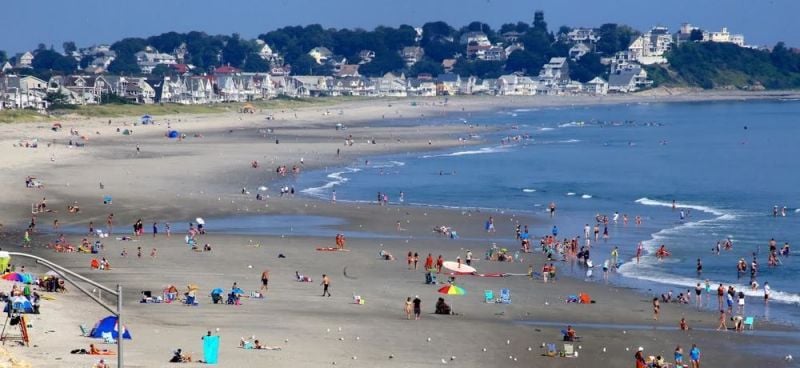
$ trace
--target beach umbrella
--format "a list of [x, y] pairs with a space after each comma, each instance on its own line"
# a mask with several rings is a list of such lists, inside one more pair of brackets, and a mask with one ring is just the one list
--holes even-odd
[[438, 290], [439, 294], [452, 295], [465, 295], [466, 291], [462, 288], [458, 286], [453, 284], [449, 284], [449, 285], [443, 287]]
[[257, 189], [260, 191], [266, 191], [269, 189], [265, 186], [261, 186]]
[[195, 219], [196, 222], [201, 225], [205, 225], [205, 222], [203, 218], [199, 217]]
[[56, 272], [52, 270], [45, 272], [45, 274], [46, 276], [57, 277], [61, 276]]
[[225, 292], [224, 291], [222, 288], [215, 288], [211, 290], [210, 294], [214, 294], [221, 295]]
[[9, 281], [20, 282], [27, 284], [31, 284], [35, 281], [31, 274], [25, 273], [12, 272], [2, 275], [2, 278]]

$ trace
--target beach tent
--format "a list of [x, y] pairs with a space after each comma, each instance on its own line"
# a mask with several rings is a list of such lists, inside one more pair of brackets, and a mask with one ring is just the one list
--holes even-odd
[[122, 134], [125, 135], [130, 135], [131, 133], [129, 129], [126, 129], [122, 131]]
[[151, 116], [146, 114], [147, 115], [143, 115], [140, 120], [143, 125], [144, 123], [144, 125], [152, 123], [152, 118]]
[[592, 299], [591, 298], [589, 294], [585, 293], [579, 293], [579, 299], [581, 304], [590, 304]]
[[168, 138], [179, 138], [180, 134], [178, 131], [174, 130], [170, 130], [168, 133]]
[[207, 364], [217, 364], [219, 356], [219, 336], [203, 336], [203, 349], [204, 359]]
[[252, 104], [248, 103], [244, 105], [242, 109], [242, 113], [255, 113], [255, 108]]
[[[119, 338], [118, 328], [117, 324], [118, 318], [115, 316], [108, 316], [98, 321], [90, 332], [89, 337], [96, 338], [103, 338], [103, 333], [111, 333], [114, 340]], [[123, 337], [126, 339], [131, 339], [131, 335], [123, 324]]]
[[9, 313], [9, 306], [13, 304], [14, 311], [22, 313], [34, 313], [34, 308], [30, 301], [26, 298], [21, 296], [12, 297], [6, 305], [3, 313]]

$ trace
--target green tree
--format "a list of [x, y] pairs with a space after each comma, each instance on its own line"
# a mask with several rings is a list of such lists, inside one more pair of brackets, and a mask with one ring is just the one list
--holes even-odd
[[701, 41], [704, 39], [704, 33], [702, 30], [698, 29], [693, 29], [690, 34], [689, 40], [694, 42]]
[[82, 56], [78, 64], [78, 65], [80, 69], [84, 69], [88, 67], [93, 61], [95, 57], [91, 55], [86, 55]]
[[0, 63], [4, 63], [9, 60], [8, 59], [6, 51], [2, 50], [0, 50]]
[[535, 54], [526, 50], [515, 50], [507, 59], [505, 68], [507, 72], [522, 72], [528, 74], [538, 74], [538, 72], [547, 61], [543, 54]]
[[108, 71], [114, 74], [123, 75], [133, 75], [140, 74], [141, 70], [137, 64], [136, 59], [134, 55], [130, 53], [121, 53], [109, 64]]
[[233, 34], [231, 38], [227, 42], [222, 50], [222, 60], [223, 64], [228, 64], [234, 67], [240, 68], [243, 64], [244, 60], [248, 53], [252, 51], [240, 38], [239, 34]]
[[576, 62], [570, 61], [569, 72], [570, 70], [570, 79], [577, 80], [583, 83], [587, 82], [599, 76], [605, 76], [606, 70], [606, 66], [601, 63], [601, 59], [599, 55], [595, 53], [588, 53], [582, 57]]
[[77, 66], [77, 62], [73, 58], [64, 56], [52, 50], [40, 50], [36, 55], [32, 62], [32, 66], [34, 70], [45, 71], [49, 71], [66, 74], [69, 73], [74, 72]]
[[609, 56], [613, 55], [617, 52], [626, 50], [638, 35], [638, 32], [627, 26], [610, 23], [608, 24], [604, 24], [597, 30], [597, 34], [599, 37], [596, 46], [597, 51]]
[[115, 51], [118, 57], [125, 54], [133, 55], [138, 52], [143, 50], [148, 46], [147, 41], [141, 38], [125, 38], [121, 40], [114, 43], [110, 46], [111, 50]]
[[361, 65], [359, 69], [360, 74], [368, 76], [381, 76], [388, 72], [395, 72], [403, 69], [405, 65], [403, 60], [398, 53], [387, 49], [376, 52], [375, 58], [369, 63]]
[[161, 77], [175, 74], [175, 71], [169, 66], [165, 64], [159, 64], [154, 67], [150, 74], [154, 76], [158, 76]]
[[534, 14], [533, 28], [540, 31], [547, 32], [547, 24], [544, 18], [544, 12], [541, 10], [537, 10]]
[[69, 56], [70, 55], [74, 52], [78, 50], [75, 43], [71, 41], [67, 41], [62, 44], [63, 50], [64, 50], [64, 54]]
[[246, 72], [267, 72], [270, 70], [270, 66], [268, 62], [255, 53], [251, 53], [247, 55], [247, 56], [242, 68]]
[[408, 73], [410, 75], [416, 76], [420, 74], [429, 74], [435, 76], [443, 73], [443, 68], [441, 64], [434, 61], [429, 58], [423, 58], [423, 59], [414, 64], [409, 70]]
[[167, 32], [156, 36], [152, 36], [147, 38], [147, 43], [162, 52], [168, 53], [179, 47], [185, 40], [185, 35], [175, 32]]

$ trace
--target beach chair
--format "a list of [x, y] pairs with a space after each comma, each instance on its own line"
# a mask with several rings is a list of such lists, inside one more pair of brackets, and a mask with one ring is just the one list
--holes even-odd
[[753, 316], [750, 316], [746, 317], [743, 323], [745, 327], [746, 327], [751, 330], [753, 329], [754, 323], [754, 318]]
[[502, 288], [500, 294], [500, 302], [504, 304], [511, 304], [510, 290], [507, 288]]
[[545, 355], [549, 357], [554, 357], [558, 356], [558, 352], [554, 343], [548, 343], [546, 347], [547, 350], [546, 351]]
[[79, 327], [81, 332], [81, 336], [85, 337], [89, 337], [91, 332], [85, 325], [81, 324]]
[[565, 343], [563, 352], [565, 357], [574, 357], [575, 355], [574, 345], [569, 343]]
[[115, 344], [117, 343], [113, 336], [111, 332], [103, 332], [101, 335], [105, 344]]
[[493, 290], [485, 290], [485, 294], [484, 292], [485, 298], [485, 302], [488, 303], [495, 303], [495, 299], [494, 297]]

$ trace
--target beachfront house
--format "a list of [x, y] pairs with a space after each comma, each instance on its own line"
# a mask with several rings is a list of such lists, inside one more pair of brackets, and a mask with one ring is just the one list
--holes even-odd
[[599, 77], [595, 77], [595, 78], [583, 84], [583, 89], [585, 93], [593, 95], [604, 95], [608, 93], [609, 83], [603, 79]]
[[30, 76], [5, 75], [0, 78], [0, 99], [5, 108], [12, 109], [20, 109], [29, 108], [44, 112], [49, 105], [46, 100], [48, 83], [36, 77]]
[[331, 94], [331, 90], [332, 78], [324, 76], [315, 76], [294, 76], [288, 77], [289, 82], [287, 85], [287, 94], [291, 96], [312, 97], [327, 96]]
[[404, 75], [398, 76], [390, 72], [388, 72], [381, 77], [377, 78], [372, 78], [372, 82], [375, 86], [375, 92], [377, 96], [386, 97], [407, 97], [406, 83], [406, 79]]
[[[560, 85], [569, 81], [569, 67], [567, 58], [563, 57], [552, 57], [548, 63], [543, 66], [538, 76], [540, 84], [540, 86], [552, 89]], [[547, 94], [551, 94], [549, 91]]]
[[538, 83], [531, 78], [530, 77], [518, 74], [501, 75], [497, 80], [497, 84], [496, 86], [498, 95], [525, 96], [535, 95], [537, 89]]
[[595, 32], [593, 28], [574, 28], [568, 32], [565, 36], [568, 41], [572, 43], [593, 44], [599, 39]]
[[436, 81], [436, 95], [443, 96], [450, 96], [458, 94], [461, 87], [462, 82], [461, 78], [458, 74], [452, 73], [445, 73], [437, 76]]
[[708, 42], [731, 43], [741, 47], [746, 47], [744, 37], [742, 34], [731, 34], [725, 26], [720, 32], [704, 32], [703, 37], [703, 41]]
[[613, 68], [609, 76], [608, 87], [608, 92], [627, 93], [634, 92], [652, 85], [652, 81], [647, 80], [647, 72], [640, 66], [629, 62], [628, 64], [618, 65]]
[[[84, 105], [87, 104], [100, 104], [103, 96], [112, 93], [111, 86], [104, 76], [96, 76], [74, 75], [65, 77], [61, 81], [61, 85], [66, 89], [74, 93], [77, 98], [76, 103]], [[51, 79], [50, 84], [58, 83], [60, 79]]]
[[436, 84], [429, 75], [425, 76], [420, 75], [415, 78], [408, 78], [406, 85], [406, 91], [408, 96], [431, 97], [436, 96], [437, 90]]

